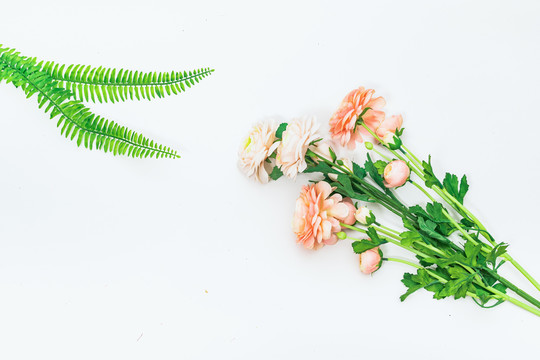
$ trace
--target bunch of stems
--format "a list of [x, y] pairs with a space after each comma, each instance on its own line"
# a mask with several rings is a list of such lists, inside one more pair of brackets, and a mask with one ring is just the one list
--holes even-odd
[[[379, 203], [395, 215], [408, 220], [414, 227], [418, 229], [418, 219], [409, 209], [406, 205], [401, 202], [390, 189], [381, 190], [364, 178], [357, 176], [353, 171], [347, 167], [308, 150], [307, 156], [317, 161], [322, 161], [339, 172], [345, 174], [350, 178], [353, 189], [358, 193], [368, 195], [372, 201]], [[530, 305], [487, 284], [475, 270], [463, 264], [456, 263], [474, 276], [474, 283], [489, 293], [491, 297], [500, 301], [508, 301], [540, 317], [540, 301], [534, 297], [522, 290], [507, 279], [499, 275], [495, 270], [489, 271], [490, 275], [500, 282], [522, 299], [531, 304]], [[420, 259], [426, 259], [433, 258], [433, 252], [438, 259], [447, 259], [453, 254], [429, 244], [419, 243], [432, 253], [430, 255], [413, 247], [402, 244], [399, 231], [384, 226], [378, 223], [371, 225], [386, 241], [411, 252]], [[409, 165], [412, 171], [425, 181], [425, 177], [419, 160], [405, 149], [400, 153], [388, 148], [397, 158], [403, 160], [403, 156], [407, 157]], [[448, 219], [454, 228], [460, 232], [464, 238], [476, 245], [482, 240], [476, 240], [457, 222], [451, 216], [447, 210], [443, 207], [443, 213]], [[444, 284], [448, 281], [428, 267], [425, 267], [410, 261], [389, 257], [382, 260], [397, 262], [424, 269], [432, 276]], [[485, 235], [489, 243], [481, 242], [481, 251], [487, 255], [496, 245], [495, 241], [484, 229], [481, 233]], [[438, 193], [447, 203], [452, 204], [459, 208], [456, 203], [460, 203], [443, 189], [438, 187], [432, 190]], [[367, 233], [366, 229], [341, 223], [341, 227], [363, 233]], [[463, 255], [464, 249], [450, 240], [449, 245], [453, 251]], [[421, 184], [413, 182], [431, 201], [436, 201]], [[476, 219], [467, 214], [471, 212], [460, 209], [459, 213], [474, 221]], [[512, 263], [517, 264], [509, 255], [503, 254], [502, 258]], [[516, 266], [529, 279], [535, 280], [520, 267]], [[478, 295], [471, 292], [466, 293], [477, 300]], [[346, 236], [351, 240], [359, 240], [352, 237]], [[382, 142], [376, 135], [372, 133], [376, 139]], [[389, 160], [381, 153], [375, 150], [380, 155]]]
[[[480, 220], [468, 209], [445, 189], [435, 184], [429, 189], [434, 192], [458, 213], [471, 221], [476, 225], [476, 229], [479, 233], [487, 242], [481, 241], [483, 251], [488, 252], [498, 244], [494, 238], [487, 230]], [[411, 152], [405, 145], [401, 144], [399, 150], [394, 150], [384, 144], [383, 140], [363, 123], [362, 125], [368, 132], [398, 159], [407, 162], [412, 172], [423, 182], [427, 179], [422, 164], [418, 157]], [[531, 284], [540, 291], [540, 283], [535, 279], [513, 258], [508, 253], [504, 253], [501, 257], [512, 264], [520, 273], [524, 275]], [[450, 215], [446, 209], [444, 209], [444, 214], [450, 221], [455, 228], [467, 239], [475, 244], [478, 242], [470, 236]], [[432, 201], [435, 201], [426, 188], [421, 184], [411, 180], [411, 183], [416, 187], [428, 198]], [[388, 158], [374, 148], [377, 153], [388, 160]]]

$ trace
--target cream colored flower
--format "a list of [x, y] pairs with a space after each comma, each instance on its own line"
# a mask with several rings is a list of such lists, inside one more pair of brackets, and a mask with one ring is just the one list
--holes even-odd
[[275, 135], [277, 128], [276, 124], [272, 121], [267, 122], [262, 122], [255, 125], [248, 136], [245, 140], [239, 152], [239, 167], [248, 177], [253, 178], [262, 183], [267, 183], [269, 179], [268, 171], [265, 166], [268, 158], [275, 150], [279, 146], [279, 142], [273, 142], [276, 140]]
[[278, 147], [276, 159], [276, 163], [287, 177], [295, 179], [297, 174], [303, 171], [307, 168], [307, 164], [305, 160], [306, 153], [312, 142], [322, 137], [318, 132], [320, 126], [313, 117], [308, 118], [298, 118], [291, 121], [283, 133], [281, 145]]

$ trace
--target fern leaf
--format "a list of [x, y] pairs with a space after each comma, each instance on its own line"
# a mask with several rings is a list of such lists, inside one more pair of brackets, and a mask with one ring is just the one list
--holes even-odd
[[[161, 158], [165, 157], [172, 158], [179, 157], [176, 151], [150, 140], [142, 135], [92, 113], [79, 99], [75, 99], [73, 92], [69, 89], [59, 86], [59, 82], [46, 73], [41, 71], [43, 65], [37, 64], [36, 59], [21, 56], [15, 50], [4, 48], [0, 44], [0, 81], [4, 80], [22, 89], [29, 98], [37, 93], [38, 106], [50, 115], [50, 119], [57, 118], [57, 125], [62, 135], [89, 149], [98, 149], [118, 155], [125, 155], [142, 158], [151, 157]], [[81, 67], [72, 67], [72, 69], [79, 71]]]
[[185, 91], [186, 87], [190, 87], [211, 74], [215, 70], [208, 68], [202, 68], [187, 72], [146, 72], [99, 67], [95, 69], [89, 65], [60, 65], [53, 62], [47, 62], [38, 64], [43, 72], [47, 73], [51, 78], [59, 82], [59, 86], [71, 91], [77, 99], [88, 102], [117, 102], [129, 100], [151, 99], [160, 98]]

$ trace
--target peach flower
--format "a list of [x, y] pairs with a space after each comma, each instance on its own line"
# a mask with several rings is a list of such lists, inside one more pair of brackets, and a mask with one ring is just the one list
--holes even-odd
[[333, 189], [327, 182], [322, 181], [315, 184], [303, 187], [300, 196], [296, 202], [296, 207], [293, 220], [293, 230], [297, 237], [297, 243], [301, 243], [304, 247], [315, 250], [325, 245], [334, 245], [338, 240], [336, 233], [341, 231], [340, 222], [348, 218], [350, 210], [348, 205], [343, 202], [341, 195], [337, 194], [330, 196]]
[[253, 178], [262, 183], [267, 183], [269, 179], [268, 172], [264, 165], [267, 159], [275, 150], [280, 142], [273, 142], [276, 140], [275, 135], [277, 128], [274, 122], [269, 122], [262, 122], [255, 125], [245, 140], [243, 145], [239, 151], [239, 167], [248, 177]]
[[293, 119], [288, 125], [282, 136], [281, 144], [277, 150], [276, 163], [287, 177], [295, 179], [298, 173], [302, 172], [307, 168], [307, 164], [305, 160], [306, 153], [312, 142], [321, 138], [321, 135], [318, 133], [319, 125], [313, 117], [309, 118], [301, 118]]
[[360, 269], [362, 273], [366, 274], [370, 274], [378, 270], [381, 259], [378, 246], [366, 251], [360, 254]]
[[408, 179], [410, 175], [410, 169], [405, 161], [401, 160], [394, 160], [387, 164], [384, 170], [384, 183], [385, 187], [390, 188], [398, 187], [403, 185]]
[[371, 108], [363, 116], [364, 123], [374, 132], [382, 124], [385, 114], [381, 110], [386, 103], [383, 97], [372, 97], [375, 91], [371, 89], [367, 89], [360, 87], [352, 91], [344, 98], [341, 104], [330, 120], [330, 133], [333, 138], [338, 139], [342, 146], [346, 146], [350, 149], [355, 149], [357, 141], [362, 142], [362, 134], [370, 134], [364, 128], [356, 129], [356, 122], [358, 117], [367, 107]]
[[348, 216], [342, 220], [343, 223], [349, 225], [354, 225], [356, 222], [355, 214], [356, 212], [356, 208], [351, 198], [345, 198], [343, 201], [344, 204], [347, 205], [349, 212], [348, 211]]
[[380, 126], [376, 129], [376, 133], [379, 137], [383, 139], [392, 133], [392, 137], [389, 137], [389, 139], [393, 139], [393, 134], [399, 129], [400, 129], [403, 123], [403, 117], [400, 115], [393, 115], [389, 117], [386, 117], [382, 122]]

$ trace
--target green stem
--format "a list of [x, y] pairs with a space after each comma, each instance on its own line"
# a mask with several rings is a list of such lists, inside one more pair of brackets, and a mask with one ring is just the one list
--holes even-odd
[[383, 154], [376, 149], [374, 147], [372, 150], [377, 153], [377, 154], [383, 158], [387, 161], [389, 162], [392, 161], [391, 159]]
[[539, 301], [535, 298], [519, 288], [511, 282], [505, 278], [499, 275], [496, 271], [488, 269], [486, 269], [487, 272], [496, 279], [518, 295], [532, 304], [539, 308], [540, 308], [540, 301]]
[[[485, 289], [498, 295], [499, 297], [509, 301], [539, 316], [540, 316], [540, 311], [520, 301], [501, 292], [490, 286], [484, 284], [478, 274], [476, 274], [474, 282]], [[495, 272], [488, 269], [488, 273], [524, 299], [536, 306], [540, 308], [540, 302], [533, 297], [516, 286], [508, 280], [502, 277]], [[410, 247], [402, 245], [397, 239], [396, 235], [391, 234], [391, 228], [389, 231], [379, 228], [375, 229], [390, 237], [384, 238], [389, 242], [396, 245], [424, 258], [432, 258], [429, 255]], [[342, 227], [366, 234], [367, 230], [341, 223]], [[426, 247], [442, 255], [447, 256], [441, 250], [426, 243]], [[475, 274], [474, 270], [467, 266], [460, 264], [462, 266], [471, 274]], [[357, 241], [361, 239], [351, 237], [347, 237], [348, 239]], [[429, 268], [425, 270], [429, 272]], [[405, 263], [407, 262], [401, 261], [399, 261]]]
[[[451, 206], [458, 212], [463, 213], [473, 221], [478, 227], [483, 237], [493, 246], [497, 245], [495, 241], [491, 236], [485, 227], [478, 218], [445, 189], [434, 185], [433, 190]], [[500, 256], [510, 262], [514, 267], [534, 285], [536, 289], [540, 290], [540, 283], [535, 279], [515, 260], [507, 253]], [[402, 148], [406, 151], [406, 155], [409, 159], [413, 159], [419, 163], [418, 158], [408, 149], [402, 145]], [[463, 229], [458, 225], [458, 230], [463, 233]], [[488, 251], [490, 250], [483, 247], [483, 251]]]
[[395, 234], [398, 235], [400, 234], [400, 232], [390, 228], [378, 223], [376, 223], [378, 227], [379, 227], [385, 230]]
[[413, 162], [415, 162], [416, 166], [420, 169], [422, 169], [422, 164], [420, 160], [411, 152], [410, 152], [408, 148], [407, 149], [403, 143], [401, 146], [401, 147], [406, 153], [410, 154], [413, 158]]
[[339, 165], [310, 150], [305, 155], [318, 158], [323, 161], [327, 164], [337, 169], [341, 172], [350, 176], [355, 182], [363, 187], [363, 191], [379, 201], [385, 207], [397, 215], [401, 217], [406, 216], [410, 217], [410, 214], [403, 204], [397, 201], [397, 199], [392, 199], [369, 183], [357, 176], [351, 171], [345, 167]]
[[510, 302], [538, 316], [540, 316], [540, 310], [539, 310], [528, 305], [523, 303], [520, 301], [502, 292], [492, 287], [486, 287], [486, 289], [490, 290], [501, 298]]
[[502, 255], [503, 258], [507, 260], [515, 266], [530, 282], [539, 290], [540, 290], [540, 283], [539, 283], [516, 261], [507, 253]]
[[421, 191], [433, 202], [435, 202], [435, 200], [421, 185], [414, 181], [410, 180], [411, 183]]

